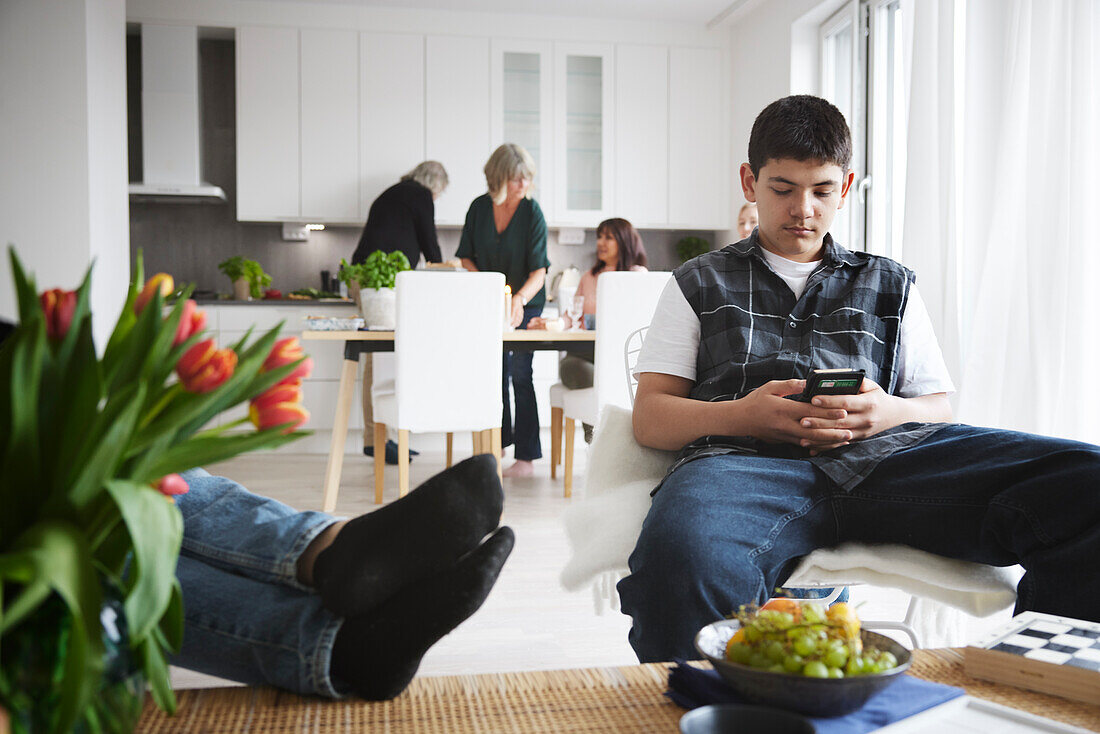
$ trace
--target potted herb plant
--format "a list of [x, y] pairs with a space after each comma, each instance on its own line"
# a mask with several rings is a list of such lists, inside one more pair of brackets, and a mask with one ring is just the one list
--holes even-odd
[[[171, 713], [176, 703], [168, 678], [167, 653], [179, 650], [183, 632], [183, 600], [175, 572], [184, 526], [173, 497], [189, 489], [179, 472], [255, 449], [275, 446], [306, 434], [292, 430], [308, 417], [301, 408], [300, 380], [312, 367], [293, 338], [277, 341], [279, 326], [248, 343], [249, 335], [223, 349], [203, 337], [206, 317], [189, 298], [191, 285], [169, 309], [164, 300], [175, 289], [171, 277], [160, 273], [144, 284], [140, 254], [123, 310], [101, 355], [92, 339], [90, 271], [76, 291], [55, 289], [39, 293], [12, 248], [10, 252], [20, 323], [0, 347], [0, 619], [0, 725], [12, 732], [130, 732], [140, 716], [147, 682], [157, 705]], [[247, 401], [256, 431], [240, 433], [205, 426], [220, 412]], [[278, 390], [281, 402], [275, 415], [265, 397]]]
[[262, 298], [264, 289], [271, 285], [272, 277], [265, 273], [257, 261], [238, 256], [233, 256], [220, 263], [217, 268], [233, 282], [235, 300], [248, 300]]
[[395, 325], [395, 296], [394, 287], [397, 273], [412, 269], [408, 260], [402, 251], [387, 252], [375, 251], [370, 254], [362, 264], [348, 265], [345, 261], [341, 262], [342, 269], [339, 277], [347, 283], [356, 282], [359, 287], [359, 295], [360, 309], [367, 326], [380, 329], [393, 329]]
[[681, 263], [685, 263], [693, 258], [710, 251], [710, 244], [706, 239], [696, 236], [685, 236], [678, 241], [676, 245], [676, 251]]

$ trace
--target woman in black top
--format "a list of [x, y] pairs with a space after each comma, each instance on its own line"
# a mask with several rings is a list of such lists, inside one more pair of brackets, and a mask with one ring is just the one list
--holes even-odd
[[[442, 164], [436, 161], [424, 161], [402, 177], [400, 182], [387, 189], [372, 203], [367, 220], [357, 248], [352, 257], [352, 263], [362, 263], [373, 251], [380, 250], [385, 252], [402, 251], [415, 269], [422, 252], [427, 262], [438, 263], [442, 261], [434, 220], [434, 201], [448, 185], [448, 176]], [[362, 390], [364, 454], [373, 456], [373, 410], [370, 393], [373, 380], [372, 360], [369, 354], [364, 366]], [[387, 439], [385, 461], [390, 464], [397, 464], [397, 444]]]
[[375, 250], [390, 252], [401, 250], [415, 269], [422, 252], [427, 262], [437, 263], [442, 261], [434, 220], [434, 201], [448, 185], [448, 176], [442, 164], [436, 161], [425, 161], [403, 176], [399, 182], [387, 189], [373, 202], [357, 248], [352, 257], [352, 263], [361, 263]]

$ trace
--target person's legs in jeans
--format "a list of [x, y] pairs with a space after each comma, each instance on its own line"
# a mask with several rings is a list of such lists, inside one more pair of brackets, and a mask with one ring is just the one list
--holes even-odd
[[[502, 438], [502, 446], [515, 443], [514, 456], [516, 463], [504, 471], [505, 477], [520, 477], [531, 476], [533, 469], [531, 462], [541, 457], [540, 429], [532, 375], [532, 351], [517, 351], [504, 354]], [[531, 319], [541, 314], [542, 306], [525, 308], [523, 320], [518, 328], [525, 329]], [[509, 378], [515, 398], [515, 416], [514, 431], [511, 420], [508, 388]]]
[[1100, 447], [1045, 436], [951, 424], [919, 444], [889, 456], [852, 492], [837, 494], [837, 517], [843, 539], [871, 543], [901, 543], [948, 557], [1000, 566], [1021, 563], [1027, 572], [1019, 584], [1016, 611], [1031, 610], [1100, 621], [1100, 458]]
[[742, 604], [763, 603], [774, 588], [786, 578], [798, 558], [816, 548], [833, 545], [838, 541], [830, 499], [835, 489], [826, 477], [809, 462], [740, 455], [723, 455], [691, 461], [668, 477], [656, 495], [629, 563], [631, 574], [617, 584], [623, 611], [634, 619], [629, 640], [642, 663], [694, 657], [693, 638], [700, 628], [727, 615]]

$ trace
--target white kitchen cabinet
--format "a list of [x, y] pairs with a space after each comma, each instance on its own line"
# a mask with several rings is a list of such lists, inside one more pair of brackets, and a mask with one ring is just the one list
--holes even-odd
[[615, 153], [615, 216], [626, 218], [636, 226], [663, 226], [668, 222], [669, 168], [669, 50], [667, 46], [618, 44], [615, 51]]
[[529, 152], [535, 163], [536, 171], [533, 193], [548, 221], [554, 219], [553, 152], [552, 116], [553, 104], [552, 43], [538, 41], [493, 39], [491, 46], [491, 118], [490, 147], [494, 149], [504, 142], [520, 144]]
[[613, 187], [615, 164], [614, 132], [615, 128], [613, 47], [609, 44], [554, 43], [554, 72], [555, 198], [556, 220], [565, 225], [593, 226], [610, 214], [615, 202]]
[[441, 161], [449, 174], [450, 186], [435, 204], [436, 221], [441, 224], [462, 224], [471, 201], [486, 191], [483, 168], [492, 150], [490, 146], [490, 107], [489, 38], [445, 36], [427, 36], [426, 41], [426, 158]]
[[361, 33], [359, 65], [360, 153], [360, 195], [358, 219], [365, 222], [371, 205], [380, 193], [397, 182], [401, 176], [425, 159], [425, 76], [424, 37], [419, 35], [372, 33]]
[[714, 48], [691, 48], [671, 47], [669, 58], [669, 226], [699, 229], [723, 229], [729, 227], [730, 196], [729, 192], [730, 164], [726, 85], [722, 50]]
[[299, 31], [294, 28], [242, 27], [237, 30], [237, 219], [243, 221], [275, 221], [298, 216], [301, 184], [299, 161]]
[[354, 222], [359, 219], [359, 102], [359, 39], [356, 31], [302, 29], [300, 42], [301, 64], [301, 192], [300, 217], [314, 221]]

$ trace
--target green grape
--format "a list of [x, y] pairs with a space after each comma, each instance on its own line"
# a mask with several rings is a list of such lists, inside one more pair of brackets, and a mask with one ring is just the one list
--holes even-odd
[[762, 635], [759, 629], [753, 625], [749, 625], [744, 628], [745, 631], [744, 636], [745, 640], [751, 643], [760, 639]]
[[822, 605], [816, 602], [811, 602], [802, 604], [802, 612], [803, 620], [808, 623], [815, 624], [824, 623], [826, 620], [826, 610]]
[[747, 664], [752, 656], [752, 651], [750, 647], [743, 643], [734, 643], [729, 650], [729, 659], [740, 664]]
[[779, 663], [775, 663], [766, 669], [770, 672], [775, 672], [782, 673], [786, 672], [784, 666]]
[[844, 678], [844, 672], [838, 667], [831, 667], [831, 665], [828, 669], [828, 678]]
[[785, 654], [784, 646], [778, 642], [774, 641], [769, 643], [765, 649], [765, 655], [774, 662], [781, 662]]
[[804, 664], [804, 657], [793, 653], [784, 658], [783, 665], [784, 669], [788, 672], [797, 673], [801, 672]]
[[849, 653], [846, 647], [832, 647], [828, 650], [823, 659], [826, 664], [832, 668], [838, 669], [844, 666], [848, 659]]
[[816, 661], [807, 662], [803, 670], [803, 675], [808, 677], [825, 678], [829, 676], [829, 671], [827, 666], [820, 661]]
[[883, 666], [883, 670], [891, 669], [897, 666], [897, 659], [890, 651], [882, 651], [879, 659]]
[[751, 656], [749, 662], [749, 666], [756, 668], [769, 668], [773, 662], [764, 655], [758, 652], [754, 652]]
[[849, 659], [845, 667], [845, 673], [850, 676], [855, 675], [859, 675], [864, 672], [864, 661], [862, 657], [853, 654]]
[[794, 640], [793, 645], [794, 652], [803, 657], [811, 656], [815, 652], [817, 645], [817, 641], [805, 635]]

